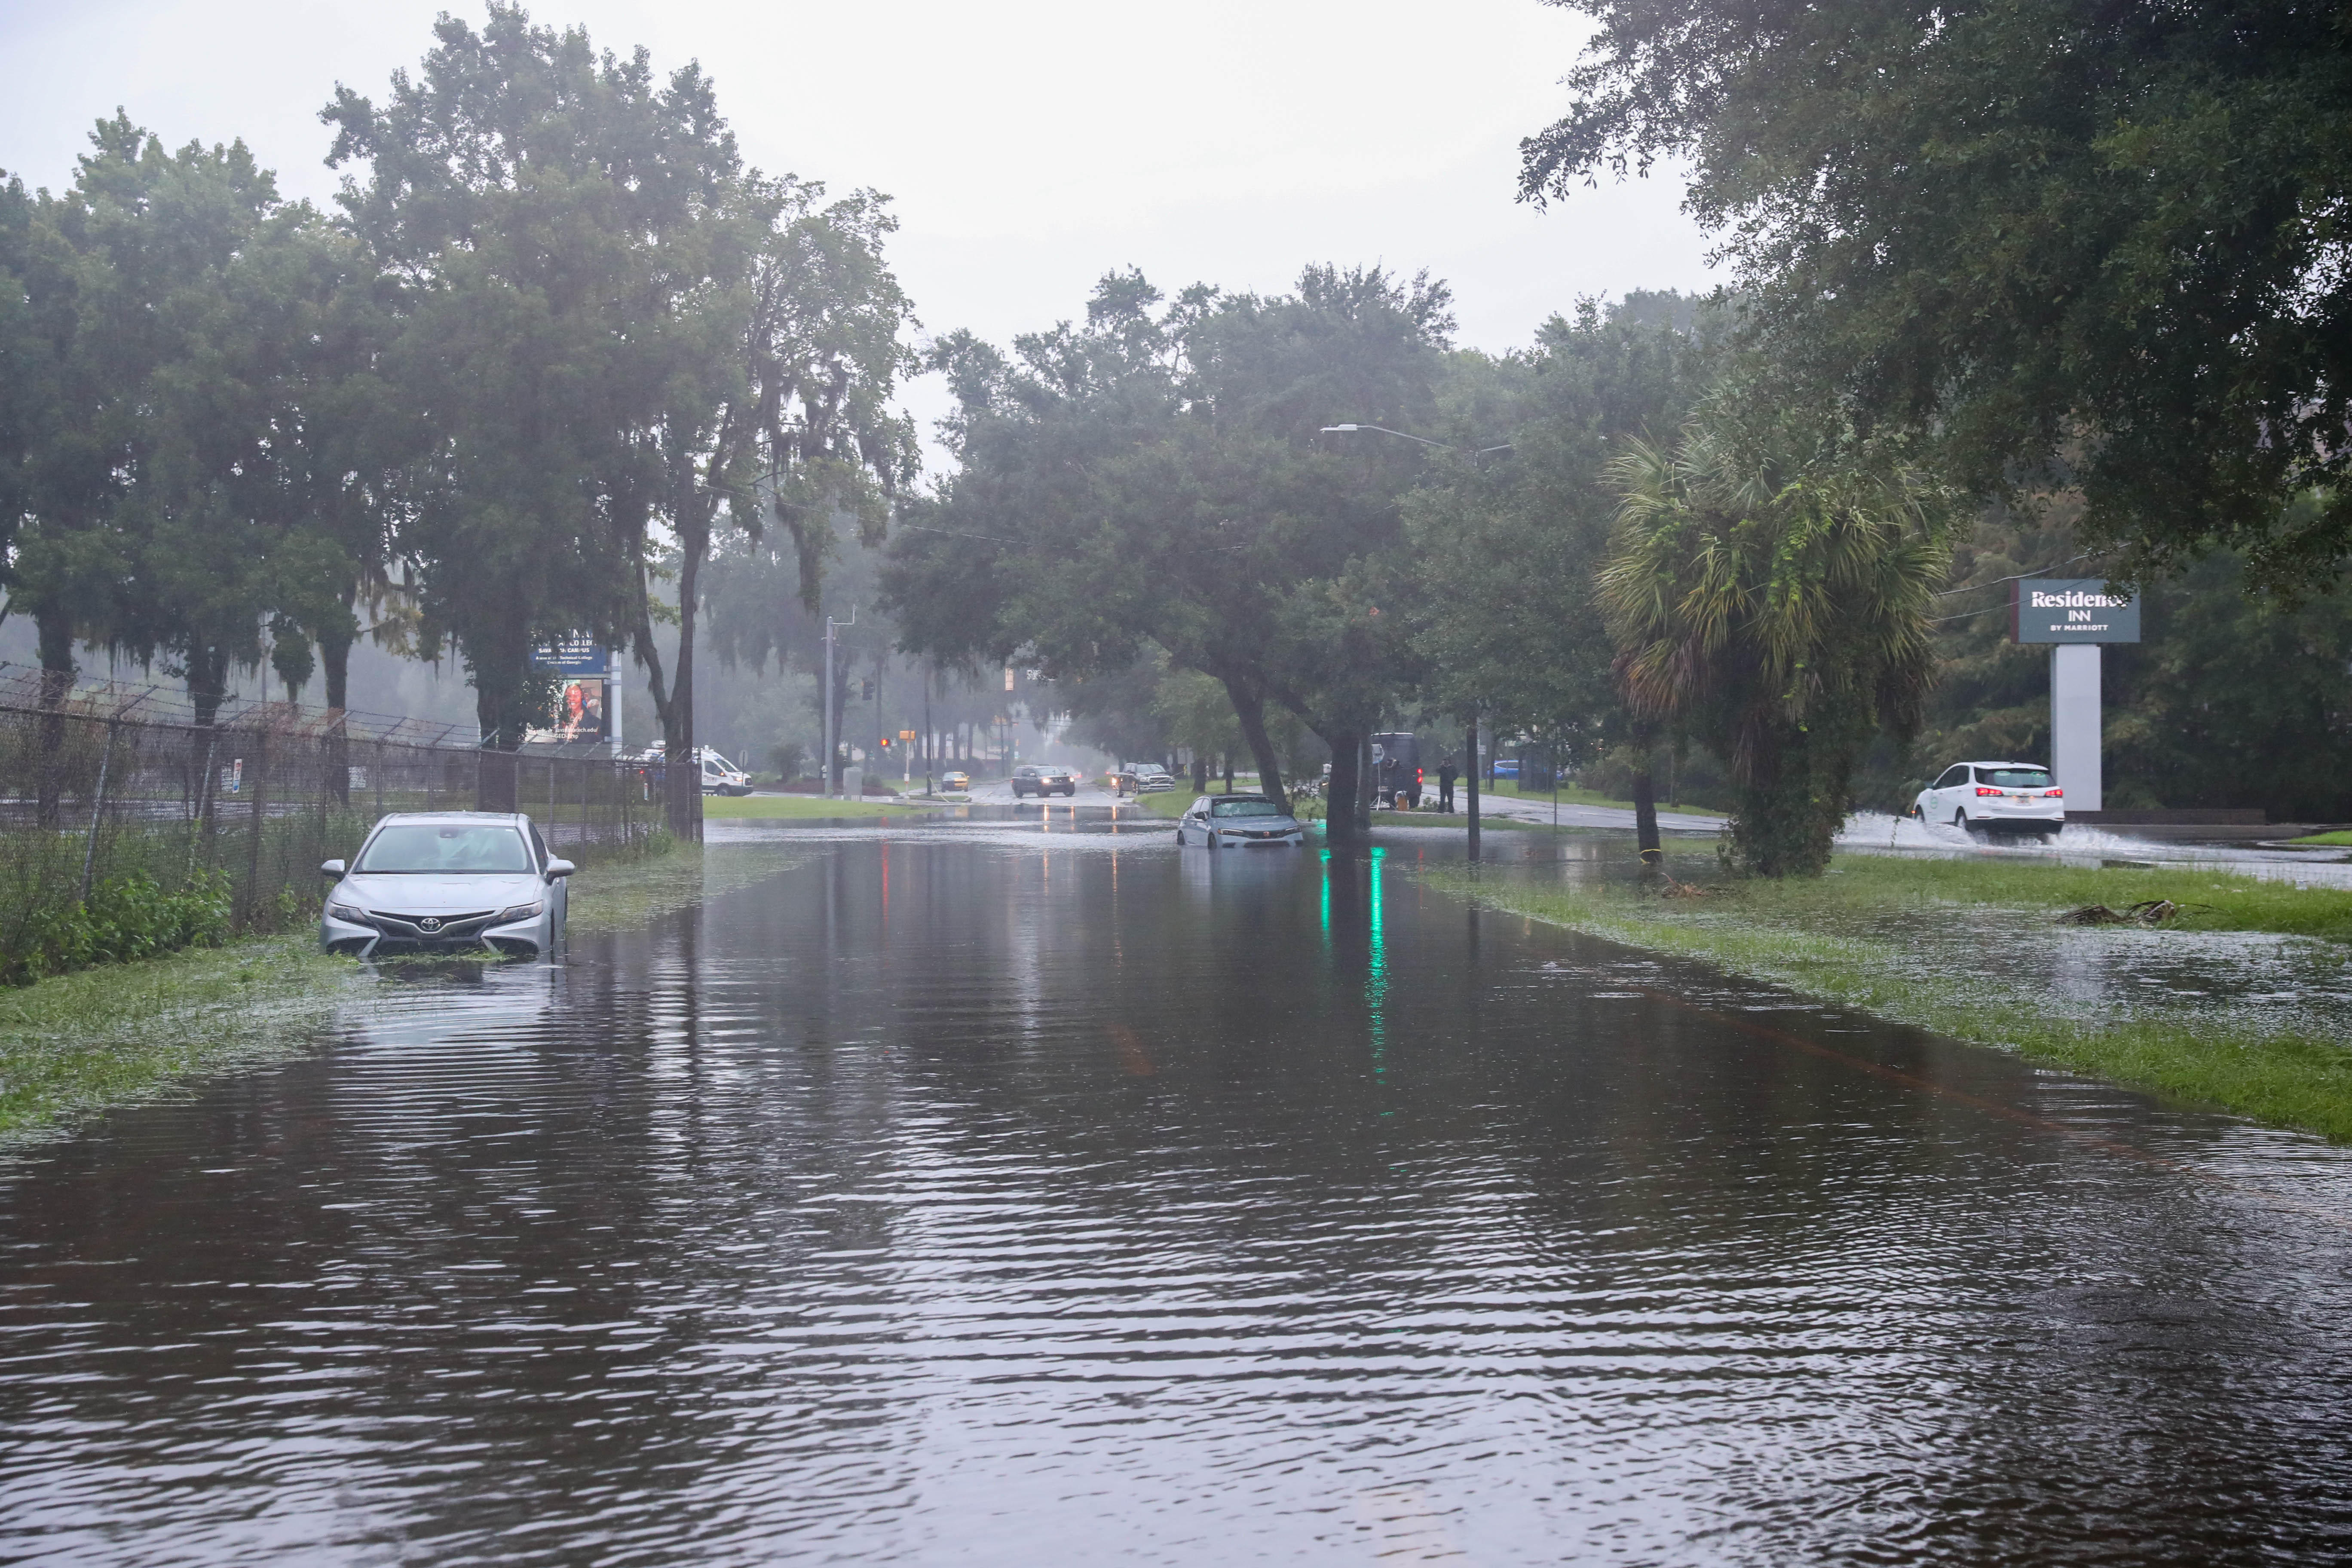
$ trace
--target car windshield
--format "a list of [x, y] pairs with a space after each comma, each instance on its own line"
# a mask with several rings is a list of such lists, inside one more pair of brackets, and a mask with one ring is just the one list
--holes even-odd
[[1979, 773], [1983, 782], [1997, 786], [2017, 789], [2042, 789], [2050, 787], [2053, 783], [2052, 775], [2045, 770], [2037, 768], [2008, 768], [2004, 769], [1979, 769]]
[[1282, 815], [1278, 806], [1272, 800], [1228, 800], [1216, 802], [1212, 808], [1212, 814], [1218, 818], [1244, 817], [1275, 817]]
[[362, 874], [485, 873], [524, 873], [533, 869], [531, 856], [521, 835], [509, 826], [437, 824], [401, 824], [383, 827], [366, 847], [354, 870]]

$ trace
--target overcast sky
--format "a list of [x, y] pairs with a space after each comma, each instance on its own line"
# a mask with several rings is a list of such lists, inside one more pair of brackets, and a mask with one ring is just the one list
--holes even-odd
[[[1307, 260], [1430, 269], [1454, 285], [1464, 344], [1498, 351], [1526, 343], [1541, 320], [1583, 295], [1711, 285], [1704, 237], [1678, 210], [1678, 186], [1654, 178], [1581, 193], [1543, 213], [1514, 201], [1517, 141], [1558, 116], [1583, 28], [1579, 19], [1530, 0], [1451, 0], [1450, 5], [1197, 0], [1150, 6], [1049, 0], [866, 0], [852, 5], [720, 0], [547, 0], [530, 8], [536, 23], [584, 26], [599, 47], [646, 47], [665, 72], [693, 58], [708, 69], [751, 163], [891, 195], [902, 226], [891, 254], [928, 332], [969, 327], [995, 341], [1079, 313], [1093, 279], [1132, 264], [1168, 291], [1195, 280], [1263, 291], [1286, 287]], [[36, 184], [65, 184], [92, 121], [119, 106], [173, 142], [244, 138], [289, 193], [326, 202], [337, 186], [316, 112], [339, 81], [380, 100], [391, 71], [419, 60], [444, 7], [479, 26], [481, 8], [414, 0], [0, 0], [0, 165]], [[916, 388], [913, 406], [936, 414], [938, 389]]]

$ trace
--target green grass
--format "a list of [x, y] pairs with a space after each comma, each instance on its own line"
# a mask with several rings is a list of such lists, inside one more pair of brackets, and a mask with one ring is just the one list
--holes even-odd
[[1179, 817], [1199, 795], [1187, 783], [1180, 782], [1172, 790], [1155, 794], [1139, 795], [1134, 799], [1147, 813], [1155, 816], [1172, 820]]
[[2302, 837], [2284, 841], [2290, 844], [2299, 846], [2352, 847], [2352, 830], [2335, 830]]
[[2220, 1005], [2200, 1017], [2135, 1016], [2124, 1005], [2073, 1013], [1978, 962], [1965, 936], [1939, 943], [1927, 937], [1958, 913], [2044, 925], [2060, 910], [2096, 901], [2116, 907], [2154, 897], [2197, 904], [2178, 924], [2188, 930], [2272, 932], [2342, 942], [2352, 941], [2352, 891], [2313, 890], [2195, 870], [2070, 868], [2012, 862], [1843, 855], [1821, 879], [1736, 882], [1712, 887], [1705, 898], [1665, 900], [1626, 884], [1567, 889], [1523, 887], [1463, 868], [1434, 868], [1423, 875], [1478, 902], [1647, 950], [1691, 957], [1802, 994], [1964, 1040], [2015, 1050], [2030, 1058], [2234, 1110], [2259, 1121], [2352, 1142], [2352, 1049], [2341, 1037], [2286, 1031]]
[[[0, 989], [0, 1142], [55, 1131], [104, 1107], [159, 1099], [187, 1080], [286, 1060], [308, 1049], [320, 1030], [345, 1009], [366, 1006], [374, 993], [372, 978], [360, 964], [315, 952], [315, 932], [306, 931], [62, 974], [26, 987]], [[634, 929], [659, 915], [769, 876], [795, 862], [798, 853], [770, 846], [742, 845], [713, 856], [692, 845], [646, 858], [606, 861], [585, 868], [572, 879], [569, 928], [575, 934]]]
[[705, 819], [805, 819], [871, 816], [937, 809], [944, 803], [924, 801], [918, 797], [838, 799], [828, 800], [821, 796], [781, 794], [730, 797], [714, 795], [704, 800]]

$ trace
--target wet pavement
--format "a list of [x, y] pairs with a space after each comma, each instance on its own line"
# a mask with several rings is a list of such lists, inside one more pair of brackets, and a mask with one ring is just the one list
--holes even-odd
[[809, 854], [638, 934], [578, 939], [566, 964], [411, 971], [299, 1062], [207, 1085], [190, 1101], [130, 1110], [0, 1163], [0, 1561], [49, 1563], [2302, 1563], [2352, 1560], [2352, 1152], [2175, 1107], [1465, 906], [1413, 879], [1410, 862], [1451, 852], [1437, 835], [1391, 837], [1378, 858], [1175, 849], [1165, 829], [1034, 810], [1021, 818], [788, 830]]

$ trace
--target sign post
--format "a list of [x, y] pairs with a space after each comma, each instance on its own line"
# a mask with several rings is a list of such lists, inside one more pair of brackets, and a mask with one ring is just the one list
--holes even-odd
[[2012, 640], [2020, 644], [2051, 646], [2051, 764], [2069, 815], [2104, 811], [2102, 748], [2103, 695], [2102, 645], [2140, 641], [2139, 605], [2136, 596], [2111, 593], [2102, 579], [2026, 579], [2014, 584], [2011, 607]]

